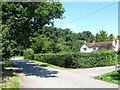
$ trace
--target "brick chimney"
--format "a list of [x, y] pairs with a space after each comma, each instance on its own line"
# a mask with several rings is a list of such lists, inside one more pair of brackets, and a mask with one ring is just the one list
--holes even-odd
[[96, 42], [93, 40], [92, 44], [94, 44]]
[[84, 43], [86, 43], [86, 40], [84, 40]]

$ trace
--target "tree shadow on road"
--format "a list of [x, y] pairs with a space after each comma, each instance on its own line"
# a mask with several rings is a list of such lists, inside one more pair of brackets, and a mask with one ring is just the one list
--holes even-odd
[[12, 64], [19, 68], [23, 74], [25, 74], [27, 76], [36, 76], [45, 78], [54, 77], [58, 77], [56, 76], [58, 72], [58, 71], [49, 70], [45, 67], [38, 65], [34, 63], [29, 62], [24, 60], [10, 60]]

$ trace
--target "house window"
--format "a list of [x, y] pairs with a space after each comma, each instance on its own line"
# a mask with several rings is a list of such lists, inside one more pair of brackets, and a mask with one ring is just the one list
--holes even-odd
[[87, 49], [87, 48], [83, 48], [85, 52]]
[[93, 49], [94, 50], [96, 50], [95, 46]]

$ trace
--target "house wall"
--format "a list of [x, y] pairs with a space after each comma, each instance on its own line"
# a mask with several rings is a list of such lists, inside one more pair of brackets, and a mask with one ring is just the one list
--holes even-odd
[[[91, 52], [99, 50], [99, 47], [89, 48], [85, 43], [80, 49], [81, 52]], [[86, 48], [86, 50], [83, 49]], [[94, 48], [95, 48], [95, 49], [94, 50]]]
[[99, 50], [100, 47], [93, 47], [97, 49], [93, 51], [95, 51]]
[[[80, 49], [81, 52], [92, 52], [93, 50], [93, 48], [89, 48], [88, 46], [84, 44]], [[85, 49], [86, 47], [86, 51]]]
[[118, 50], [120, 47], [120, 40], [116, 40], [116, 43], [114, 40], [113, 43], [114, 48], [115, 46], [114, 50], [117, 51], [118, 51]]
[[[80, 46], [80, 51], [83, 52], [91, 52], [99, 50], [99, 47], [94, 47], [92, 48], [88, 47], [85, 43], [81, 48]], [[115, 50], [117, 52], [119, 50], [120, 46], [120, 40], [115, 40], [117, 41], [114, 40], [112, 44], [114, 46], [113, 50]], [[86, 50], [83, 49], [86, 48]], [[97, 49], [94, 49], [95, 48]]]

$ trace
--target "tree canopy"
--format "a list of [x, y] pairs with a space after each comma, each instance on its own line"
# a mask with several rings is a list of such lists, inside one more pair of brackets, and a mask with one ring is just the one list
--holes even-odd
[[72, 52], [79, 51], [79, 49], [81, 45], [84, 41], [88, 41], [86, 42], [90, 43], [94, 41], [98, 42], [109, 41], [113, 40], [114, 38], [113, 34], [108, 35], [106, 31], [102, 30], [98, 33], [95, 35], [91, 34], [93, 33], [89, 31], [85, 31], [77, 33], [72, 32], [70, 29], [65, 29], [54, 27], [54, 19], [61, 19], [63, 18], [63, 14], [65, 11], [65, 10], [60, 2], [3, 2], [2, 5], [2, 36], [3, 46], [2, 50], [3, 52], [3, 57], [7, 57], [13, 55], [22, 55], [24, 50], [28, 48], [31, 48], [36, 53], [46, 53], [53, 52], [51, 53], [64, 52]]
[[53, 20], [56, 19], [60, 18], [61, 20], [63, 12], [65, 11], [61, 3], [59, 2], [3, 2], [2, 5], [2, 26], [3, 44], [4, 48], [3, 49], [3, 53], [11, 52], [8, 47], [12, 48], [21, 49], [25, 49], [29, 47], [30, 43], [29, 37], [33, 35], [33, 33], [38, 31], [42, 29], [46, 24], [53, 24]]

